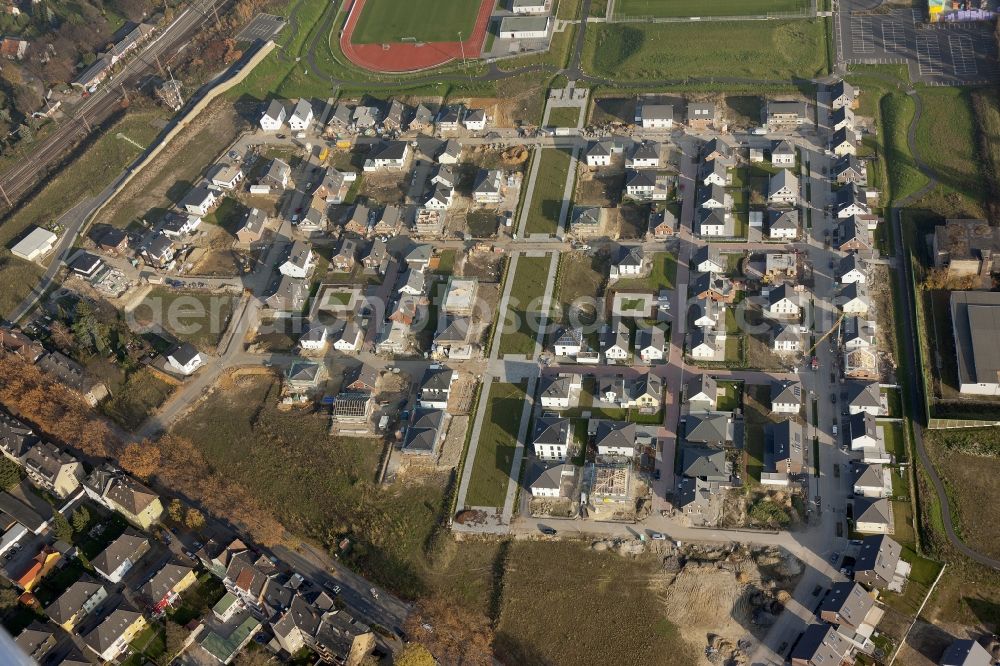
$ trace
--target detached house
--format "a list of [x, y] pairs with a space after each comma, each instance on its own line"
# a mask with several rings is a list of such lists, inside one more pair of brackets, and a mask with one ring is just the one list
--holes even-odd
[[857, 155], [856, 137], [853, 130], [846, 126], [844, 126], [834, 132], [831, 138], [830, 146], [834, 153], [839, 157], [847, 155]]
[[830, 104], [831, 108], [836, 109], [847, 107], [848, 108], [855, 106], [859, 91], [850, 84], [842, 79], [830, 86], [830, 93], [831, 97]]
[[636, 349], [644, 363], [652, 363], [664, 360], [666, 343], [664, 330], [659, 327], [652, 327], [648, 328], [642, 328], [637, 332], [636, 339]]
[[771, 132], [781, 129], [796, 127], [806, 122], [808, 117], [806, 104], [802, 102], [792, 101], [768, 100], [766, 108], [766, 122]]
[[650, 141], [643, 141], [632, 146], [626, 159], [626, 168], [639, 169], [659, 168], [661, 165], [661, 154], [662, 148], [660, 142]]
[[784, 211], [776, 210], [768, 210], [769, 228], [769, 238], [773, 240], [793, 240], [797, 238], [799, 234], [799, 214], [798, 210], [793, 209]]
[[271, 188], [275, 188], [281, 190], [287, 189], [289, 184], [291, 171], [290, 167], [285, 161], [275, 157], [270, 163], [267, 170], [259, 180], [259, 184]]
[[287, 116], [287, 113], [284, 104], [278, 100], [272, 100], [267, 107], [260, 119], [259, 123], [262, 130], [270, 132], [280, 130]]
[[635, 116], [635, 123], [645, 129], [670, 129], [673, 124], [673, 109], [672, 105], [655, 104], [648, 104], [639, 102]]
[[688, 404], [691, 411], [701, 410], [708, 411], [714, 411], [717, 405], [718, 391], [717, 379], [707, 374], [698, 374], [693, 376], [687, 381], [685, 394]]
[[159, 520], [164, 510], [159, 497], [151, 490], [137, 481], [108, 466], [94, 469], [84, 482], [84, 489], [90, 498], [112, 510], [120, 513], [130, 522], [143, 529], [149, 529], [151, 525]]
[[715, 209], [702, 210], [698, 212], [698, 217], [696, 225], [696, 231], [700, 237], [722, 237], [726, 238], [735, 236], [735, 221], [731, 213], [721, 208], [713, 208]]
[[485, 110], [481, 109], [469, 109], [466, 113], [463, 122], [464, 126], [470, 131], [479, 132], [485, 129], [487, 121]]
[[889, 536], [868, 536], [863, 538], [859, 551], [855, 559], [854, 580], [875, 589], [886, 589], [892, 582], [901, 568], [909, 569], [908, 565], [901, 560], [902, 547]]
[[312, 250], [311, 244], [305, 241], [297, 240], [293, 242], [286, 260], [279, 267], [279, 271], [282, 275], [294, 278], [306, 278], [312, 271], [316, 263], [316, 258]]
[[550, 409], [561, 410], [570, 408], [570, 403], [574, 392], [578, 393], [582, 388], [582, 375], [573, 373], [554, 376], [543, 376], [539, 383], [539, 398], [543, 409]]
[[503, 173], [498, 170], [488, 170], [480, 173], [472, 194], [473, 201], [477, 204], [497, 204], [501, 202], [503, 198], [502, 193]]
[[768, 296], [767, 312], [773, 316], [785, 318], [792, 318], [800, 316], [801, 310], [797, 294], [784, 283], [770, 289]]
[[771, 161], [774, 166], [795, 166], [797, 154], [793, 144], [786, 140], [780, 140], [775, 142], [771, 152]]
[[111, 583], [120, 583], [124, 577], [132, 568], [150, 549], [150, 544], [144, 536], [127, 531], [112, 542], [100, 553], [93, 559], [92, 563], [96, 572]]
[[794, 205], [798, 202], [799, 192], [799, 182], [797, 177], [788, 169], [783, 169], [769, 179], [769, 187], [768, 202], [773, 203]]
[[307, 130], [314, 118], [313, 109], [311, 103], [305, 99], [300, 99], [296, 104], [292, 113], [288, 120], [289, 127], [293, 131], [302, 131]]
[[[855, 119], [853, 111], [846, 107], [842, 107], [831, 112], [830, 117], [830, 122], [832, 129], [836, 132], [843, 130], [850, 132], [854, 128]], [[855, 153], [849, 153], [852, 155]]]
[[785, 381], [771, 383], [771, 411], [777, 413], [781, 413], [798, 414], [801, 408], [802, 402], [802, 386], [800, 382], [794, 381]]
[[689, 102], [687, 108], [687, 123], [689, 128], [697, 130], [704, 130], [712, 128], [716, 111], [714, 103], [708, 102]]
[[447, 409], [452, 384], [457, 380], [457, 375], [452, 369], [439, 367], [430, 368], [425, 372], [421, 381], [419, 404], [421, 408], [430, 409]]
[[702, 184], [707, 187], [714, 185], [724, 187], [730, 183], [730, 178], [728, 169], [724, 163], [720, 161], [703, 162], [702, 171], [703, 175]]
[[597, 446], [598, 454], [602, 456], [623, 456], [631, 458], [635, 455], [636, 439], [636, 427], [634, 423], [600, 420], [597, 424], [595, 435], [595, 439]]
[[628, 328], [620, 320], [617, 323], [608, 327], [605, 333], [604, 342], [604, 354], [606, 359], [610, 362], [618, 362], [626, 360], [629, 354], [629, 348], [630, 333]]
[[877, 382], [864, 382], [856, 381], [847, 383], [848, 401], [848, 410], [851, 415], [865, 413], [875, 416], [882, 416], [886, 415], [882, 406], [880, 387]]
[[150, 603], [150, 608], [154, 614], [159, 614], [175, 604], [179, 599], [181, 594], [197, 582], [197, 578], [194, 568], [174, 563], [167, 563], [158, 570], [141, 588], [141, 594]]
[[568, 455], [568, 450], [572, 429], [572, 425], [569, 419], [554, 417], [542, 417], [537, 420], [533, 440], [534, 452], [539, 459], [545, 461], [565, 461]]
[[839, 219], [845, 219], [857, 216], [867, 216], [871, 213], [864, 190], [858, 187], [857, 184], [852, 182], [835, 192], [835, 202], [834, 206], [836, 214]]
[[58, 598], [45, 608], [45, 612], [51, 620], [68, 632], [72, 632], [82, 619], [95, 610], [108, 596], [107, 589], [99, 582], [85, 574], [82, 578], [65, 590]]
[[214, 207], [218, 201], [218, 197], [215, 191], [205, 187], [195, 187], [184, 196], [179, 205], [189, 213], [196, 215], [203, 216], [207, 215]]
[[610, 269], [610, 279], [613, 280], [624, 277], [641, 275], [649, 265], [644, 254], [641, 246], [635, 246], [629, 247], [619, 246], [617, 250], [617, 256], [612, 262]]
[[372, 172], [380, 170], [403, 170], [410, 154], [410, 147], [407, 141], [389, 141], [374, 149], [370, 158], [365, 160], [363, 168], [364, 172]]
[[831, 174], [836, 180], [840, 184], [854, 183], [860, 185], [867, 185], [867, 163], [858, 159], [855, 155], [848, 154], [837, 159], [834, 164]]
[[840, 261], [838, 273], [840, 274], [839, 280], [841, 284], [859, 283], [864, 284], [867, 282], [867, 273], [862, 260], [858, 254], [848, 254]]

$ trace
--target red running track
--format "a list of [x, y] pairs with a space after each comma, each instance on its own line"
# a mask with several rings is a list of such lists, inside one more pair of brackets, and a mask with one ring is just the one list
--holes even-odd
[[354, 0], [351, 10], [340, 38], [340, 48], [351, 63], [368, 70], [378, 72], [413, 72], [438, 66], [462, 57], [463, 51], [468, 58], [478, 58], [482, 50], [495, 0], [482, 0], [475, 25], [470, 38], [462, 42], [407, 43], [397, 42], [386, 44], [354, 44], [351, 40], [366, 0]]

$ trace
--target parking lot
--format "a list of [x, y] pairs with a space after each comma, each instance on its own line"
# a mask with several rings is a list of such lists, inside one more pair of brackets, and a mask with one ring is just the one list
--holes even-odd
[[836, 24], [837, 32], [836, 41], [839, 58], [847, 64], [904, 64], [908, 66], [911, 80], [934, 85], [961, 85], [990, 83], [1000, 80], [996, 42], [989, 23], [936, 24], [932, 25], [925, 24], [923, 11], [919, 9], [892, 9], [883, 13], [871, 12], [871, 3], [863, 0], [847, 0], [841, 3]]
[[254, 17], [236, 36], [236, 41], [256, 41], [254, 40], [266, 41], [274, 37], [285, 25], [285, 19], [282, 17], [261, 13]]

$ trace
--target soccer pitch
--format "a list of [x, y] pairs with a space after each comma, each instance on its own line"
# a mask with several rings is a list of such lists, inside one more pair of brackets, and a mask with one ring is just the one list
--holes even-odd
[[450, 42], [459, 41], [459, 32], [462, 40], [470, 38], [481, 3], [474, 0], [365, 0], [358, 22], [354, 30], [351, 40], [354, 44], [387, 43], [403, 41], [432, 42]]

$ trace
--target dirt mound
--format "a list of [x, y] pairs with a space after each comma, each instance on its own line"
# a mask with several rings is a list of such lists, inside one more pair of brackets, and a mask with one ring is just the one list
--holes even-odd
[[503, 160], [508, 164], [512, 166], [523, 164], [528, 158], [529, 152], [524, 146], [512, 146], [503, 152], [502, 155]]

